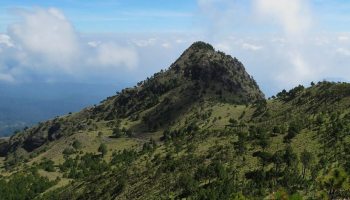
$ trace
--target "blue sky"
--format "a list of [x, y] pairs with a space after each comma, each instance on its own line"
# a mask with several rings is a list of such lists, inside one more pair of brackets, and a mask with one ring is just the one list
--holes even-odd
[[[155, 0], [151, 1], [141, 0], [107, 0], [103, 1], [93, 0], [68, 0], [52, 1], [36, 0], [20, 1], [2, 0], [0, 3], [1, 23], [0, 30], [5, 31], [9, 22], [13, 22], [16, 18], [13, 14], [17, 8], [25, 8], [30, 9], [34, 7], [45, 7], [43, 8], [54, 7], [60, 9], [71, 21], [78, 30], [83, 32], [90, 33], [121, 32], [136, 32], [181, 31], [187, 31], [192, 28], [194, 24], [200, 23], [198, 12], [200, 12], [198, 5], [198, 1], [192, 0]], [[310, 2], [309, 6], [312, 10], [322, 22], [323, 31], [349, 31], [350, 27], [347, 25], [350, 21], [350, 16], [349, 12], [350, 6], [350, 2], [346, 0], [304, 0]], [[252, 4], [250, 0], [234, 0], [235, 4], [246, 10]]]
[[[50, 7], [60, 8], [71, 21], [78, 30], [83, 32], [90, 33], [121, 32], [127, 32], [142, 31], [146, 32], [161, 31], [187, 31], [191, 26], [194, 20], [192, 17], [197, 8], [196, 2], [187, 0], [169, 1], [164, 0], [144, 1], [135, 0], [125, 1], [112, 0], [100, 1], [95, 0], [87, 1], [80, 0], [78, 1], [65, 0], [61, 1], [26, 1], [19, 2], [6, 0], [0, 2], [1, 9], [0, 13], [8, 13], [3, 16], [8, 19], [13, 19], [13, 16], [9, 16], [14, 8]], [[6, 30], [7, 24], [4, 23], [0, 25], [2, 31]]]
[[345, 0], [156, 0], [150, 1], [142, 0], [107, 0], [103, 1], [91, 0], [62, 0], [58, 1], [30, 0], [26, 1], [2, 0], [0, 4], [0, 82], [8, 84], [24, 84], [28, 82], [89, 82], [130, 85], [149, 76], [158, 71], [167, 67], [194, 41], [202, 40], [212, 43], [214, 47], [240, 59], [268, 96], [274, 94], [284, 88], [290, 88], [298, 84], [304, 84], [325, 79], [339, 81], [350, 81], [350, 12], [350, 2]]

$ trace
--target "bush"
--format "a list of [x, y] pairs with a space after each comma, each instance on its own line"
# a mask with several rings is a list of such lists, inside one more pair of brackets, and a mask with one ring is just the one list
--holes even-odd
[[82, 148], [82, 143], [78, 140], [74, 140], [72, 145], [74, 149], [78, 150], [78, 149]]
[[65, 155], [70, 155], [75, 153], [75, 151], [72, 147], [68, 147], [64, 149], [62, 153]]
[[103, 143], [99, 146], [98, 151], [99, 152], [100, 152], [102, 156], [105, 156], [106, 155], [108, 151], [107, 146], [107, 145]]
[[39, 165], [40, 168], [44, 170], [49, 172], [53, 172], [55, 171], [54, 162], [52, 160], [44, 159]]

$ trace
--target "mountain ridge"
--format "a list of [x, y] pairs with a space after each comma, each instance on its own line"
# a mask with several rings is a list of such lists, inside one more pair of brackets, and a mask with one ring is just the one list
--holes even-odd
[[[73, 116], [80, 116], [73, 120], [81, 120], [91, 118], [95, 118], [98, 120], [115, 120], [121, 117], [131, 116], [131, 118], [138, 118], [139, 113], [151, 108], [156, 107], [143, 116], [143, 124], [137, 126], [148, 126], [146, 131], [154, 131], [160, 127], [170, 123], [173, 120], [182, 112], [186, 112], [186, 107], [191, 107], [192, 103], [198, 101], [202, 101], [208, 97], [212, 100], [225, 101], [242, 104], [252, 103], [264, 99], [264, 95], [252, 77], [245, 72], [245, 68], [237, 59], [215, 50], [210, 44], [203, 42], [195, 42], [188, 48], [184, 52], [167, 70], [156, 73], [150, 78], [138, 83], [134, 88], [126, 88], [116, 95], [108, 98], [101, 102], [101, 104], [93, 108], [86, 108]], [[26, 152], [31, 152], [46, 143], [62, 137], [61, 130], [65, 128], [57, 125], [58, 118], [44, 123], [40, 123], [38, 127], [30, 128], [27, 132], [28, 137], [11, 137], [9, 150], [12, 151], [18, 147], [23, 148]], [[177, 98], [163, 97], [167, 93], [175, 93], [171, 97], [180, 96]], [[78, 126], [69, 130], [73, 132], [79, 129]], [[151, 123], [156, 120], [158, 123]]]
[[[283, 90], [271, 99], [266, 99], [256, 83], [237, 59], [217, 51], [209, 44], [202, 42], [195, 42], [165, 71], [159, 72], [132, 88], [125, 89], [116, 95], [106, 99], [99, 105], [87, 108], [81, 111], [47, 121], [12, 136], [8, 141], [0, 141], [0, 156], [7, 156], [0, 164], [0, 174], [4, 174], [6, 178], [0, 178], [0, 186], [6, 187], [6, 183], [14, 183], [19, 173], [23, 179], [38, 180], [48, 185], [33, 196], [38, 199], [238, 199], [298, 199], [345, 198], [350, 192], [350, 148], [350, 134], [350, 83], [340, 83], [320, 82], [307, 88], [300, 85], [288, 91]], [[337, 187], [331, 184], [334, 180], [338, 181]], [[29, 188], [34, 184], [29, 181]]]

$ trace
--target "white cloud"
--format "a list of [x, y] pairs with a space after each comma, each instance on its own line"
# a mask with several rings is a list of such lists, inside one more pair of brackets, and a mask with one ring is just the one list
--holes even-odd
[[186, 41], [182, 39], [177, 39], [174, 41], [178, 44], [185, 43]]
[[[20, 10], [18, 13], [20, 20], [13, 24], [9, 25], [7, 34], [0, 34], [0, 45], [4, 44], [1, 53], [6, 56], [0, 57], [0, 73], [3, 74], [0, 80], [5, 81], [11, 81], [19, 79], [23, 79], [26, 77], [19, 77], [30, 73], [35, 76], [39, 74], [43, 75], [52, 76], [67, 74], [74, 76], [81, 74], [88, 73], [95, 74], [100, 72], [100, 68], [107, 68], [111, 70], [130, 69], [137, 65], [138, 55], [136, 51], [132, 48], [119, 45], [115, 42], [86, 42], [60, 10], [53, 8], [45, 9], [39, 8], [28, 10]], [[23, 71], [23, 73], [18, 72]]]
[[276, 43], [285, 44], [286, 43], [286, 39], [285, 38], [277, 37], [276, 38], [272, 38], [271, 41], [272, 42]]
[[2, 44], [7, 46], [8, 47], [12, 47], [14, 46], [11, 39], [8, 35], [4, 34], [0, 34], [0, 45]]
[[330, 42], [330, 38], [325, 36], [321, 37], [317, 36], [319, 37], [314, 37], [313, 41], [314, 41], [316, 45], [320, 46], [329, 45], [331, 41]]
[[[275, 66], [275, 68], [279, 68], [277, 75], [276, 73], [277, 80], [284, 85], [293, 85], [303, 83], [306, 81], [317, 77], [318, 70], [316, 69], [317, 65], [311, 67], [315, 62], [310, 59], [314, 50], [309, 49], [312, 45], [320, 46], [325, 45], [329, 45], [329, 41], [327, 37], [317, 37], [311, 40], [307, 38], [310, 30], [313, 25], [313, 17], [308, 4], [310, 0], [253, 0], [253, 4], [256, 12], [260, 18], [265, 19], [265, 24], [270, 24], [277, 25], [277, 33], [281, 33], [284, 35], [283, 40], [279, 41], [280, 47], [273, 46], [273, 48], [282, 48], [283, 50], [274, 55], [270, 55], [270, 57], [280, 56], [284, 58], [284, 63], [280, 63], [280, 66]], [[313, 44], [310, 43], [312, 40]]]
[[264, 47], [256, 45], [247, 43], [243, 43], [242, 46], [242, 48], [246, 50], [257, 51], [262, 49]]
[[9, 27], [9, 34], [22, 49], [29, 54], [28, 58], [33, 62], [32, 57], [35, 57], [35, 65], [46, 65], [46, 67], [58, 67], [66, 71], [70, 71], [69, 67], [79, 55], [80, 51], [79, 46], [78, 37], [73, 27], [60, 11], [54, 8], [44, 9], [38, 9], [29, 11], [27, 10], [23, 10], [19, 13], [23, 20], [18, 23], [14, 24]]
[[99, 46], [101, 43], [102, 42], [96, 41], [91, 41], [87, 43], [89, 46], [94, 47], [94, 48]]
[[338, 38], [338, 41], [342, 42], [346, 42], [350, 40], [350, 38], [347, 36], [338, 36], [337, 40]]
[[163, 43], [162, 42], [162, 47], [167, 48], [171, 48], [171, 44], [167, 42]]
[[310, 28], [312, 22], [311, 15], [308, 8], [307, 3], [308, 0], [253, 0], [255, 8], [257, 9], [258, 13], [271, 19], [275, 22], [282, 26], [285, 32], [289, 35], [293, 35], [293, 36], [302, 34]]
[[350, 50], [348, 49], [343, 48], [339, 48], [335, 51], [339, 54], [345, 56], [350, 56]]
[[312, 72], [309, 65], [308, 64], [305, 60], [300, 54], [296, 53], [297, 54], [291, 55], [292, 64], [295, 66], [295, 73], [296, 77], [300, 79], [300, 77], [303, 78], [310, 78], [311, 75], [312, 77]]
[[[323, 80], [325, 78], [332, 80], [339, 78], [343, 80], [350, 80], [350, 68], [348, 68], [350, 55], [350, 49], [349, 45], [350, 39], [348, 32], [336, 33], [329, 30], [325, 30], [321, 20], [324, 19], [319, 14], [312, 0], [249, 0], [245, 1], [225, 0], [197, 0], [198, 7], [200, 12], [201, 25], [209, 29], [203, 31], [204, 39], [214, 44], [216, 48], [234, 56], [241, 60], [246, 67], [247, 71], [253, 75], [261, 86], [271, 95], [279, 90], [291, 88], [299, 84], [307, 84], [313, 81]], [[257, 54], [251, 51], [257, 51], [260, 53]]]
[[108, 43], [106, 44], [100, 44], [97, 48], [96, 50], [97, 56], [92, 58], [93, 59], [89, 61], [93, 64], [98, 65], [100, 64], [107, 67], [112, 67], [116, 65], [119, 65], [129, 67], [127, 68], [132, 68], [136, 66], [138, 61], [136, 52], [132, 49], [128, 49], [123, 47], [121, 47], [113, 43]]
[[[198, 8], [199, 6], [200, 15], [199, 17], [203, 20], [200, 24], [200, 29], [204, 29], [207, 39], [216, 39], [221, 38], [225, 36], [230, 32], [238, 29], [237, 20], [237, 16], [241, 14], [240, 12], [241, 8], [238, 5], [235, 0], [197, 0]], [[238, 23], [242, 26], [244, 24]]]
[[155, 45], [157, 40], [156, 38], [150, 38], [148, 39], [134, 39], [133, 42], [135, 44], [139, 47], [145, 47]]
[[220, 50], [221, 51], [227, 52], [231, 52], [232, 50], [231, 46], [226, 42], [225, 43], [221, 42], [219, 43], [218, 43], [214, 45], [216, 49]]
[[[328, 41], [329, 37], [323, 37], [315, 38], [309, 37], [310, 31], [314, 25], [314, 21], [313, 14], [309, 8], [309, 0], [250, 0], [245, 3], [239, 1], [225, 0], [197, 0], [201, 12], [205, 17], [205, 23], [209, 23], [209, 29], [205, 34], [210, 35], [208, 38], [214, 41], [216, 47], [241, 59], [246, 66], [249, 72], [264, 84], [268, 83], [279, 88], [293, 86], [296, 84], [301, 84], [320, 77], [322, 73], [318, 67], [325, 65], [320, 61], [320, 57], [314, 56], [316, 45], [331, 46]], [[265, 29], [274, 33], [272, 34], [264, 34]], [[218, 35], [219, 37], [212, 38], [211, 35]], [[251, 53], [259, 51], [259, 55]], [[254, 34], [246, 34], [250, 32]]]

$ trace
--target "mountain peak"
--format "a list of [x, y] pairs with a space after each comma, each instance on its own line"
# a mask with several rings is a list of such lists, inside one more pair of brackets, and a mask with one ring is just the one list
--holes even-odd
[[264, 95], [259, 88], [253, 77], [248, 74], [243, 64], [238, 59], [219, 51], [215, 51], [214, 47], [207, 43], [200, 41], [194, 43], [187, 49], [184, 52], [171, 66], [167, 76], [172, 76], [176, 75], [182, 77], [186, 80], [201, 82], [203, 85], [203, 90], [207, 90], [209, 86], [214, 87], [218, 87], [219, 90], [227, 91], [230, 96], [241, 97], [232, 99], [236, 103], [249, 103], [264, 99]]
[[254, 80], [245, 70], [244, 66], [237, 59], [216, 50], [210, 44], [203, 42], [194, 42], [167, 70], [156, 73], [151, 77], [139, 83], [137, 87], [126, 89], [117, 95], [108, 99], [95, 109], [95, 115], [101, 116], [98, 118], [110, 120], [122, 117], [133, 116], [136, 118], [147, 110], [147, 114], [143, 117], [147, 123], [155, 121], [165, 124], [175, 119], [178, 113], [185, 112], [194, 105], [204, 101], [215, 102], [227, 102], [237, 104], [249, 104], [264, 99], [264, 95], [260, 90], [257, 84]]
[[[20, 146], [26, 151], [31, 152], [39, 148], [45, 144], [58, 139], [69, 133], [67, 130], [79, 130], [89, 126], [86, 122], [92, 119], [99, 121], [117, 121], [121, 119], [129, 119], [134, 123], [129, 127], [139, 133], [153, 132], [161, 127], [166, 127], [180, 120], [180, 116], [185, 115], [190, 115], [193, 108], [210, 104], [224, 103], [240, 105], [252, 103], [264, 99], [264, 95], [260, 90], [253, 78], [246, 72], [244, 66], [237, 59], [216, 50], [209, 44], [204, 42], [195, 42], [170, 66], [168, 70], [158, 72], [151, 77], [138, 83], [136, 87], [124, 89], [115, 96], [109, 97], [99, 105], [82, 111], [66, 118], [58, 118], [41, 124], [36, 128], [30, 129], [25, 131], [25, 136], [19, 135], [7, 142], [0, 142], [0, 156], [4, 155]], [[72, 127], [72, 124], [78, 124]]]
[[210, 44], [202, 41], [196, 41], [198, 42], [194, 42], [188, 49], [199, 50], [206, 50], [215, 51], [214, 47]]

